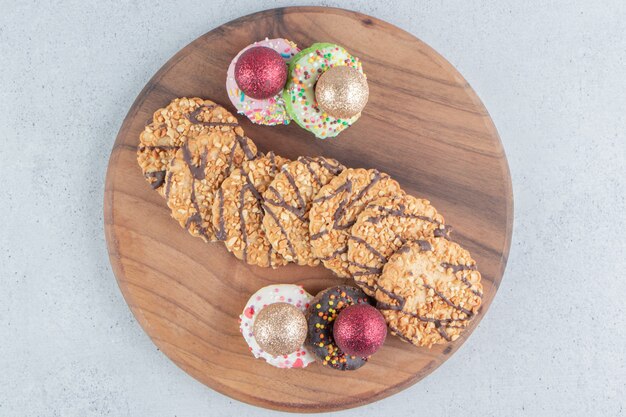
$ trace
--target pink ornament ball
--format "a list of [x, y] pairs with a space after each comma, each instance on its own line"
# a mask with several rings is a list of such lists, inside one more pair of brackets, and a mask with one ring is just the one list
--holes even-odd
[[235, 66], [234, 74], [236, 83], [244, 94], [254, 99], [266, 99], [274, 96], [280, 92], [284, 87], [287, 79], [287, 65], [279, 53], [272, 49], [267, 47], [257, 46], [247, 50], [239, 57]]
[[387, 333], [387, 326], [384, 318], [380, 312], [372, 306], [367, 304], [357, 304], [347, 307], [341, 311], [335, 321], [333, 328], [333, 336], [336, 344], [344, 353], [355, 356], [366, 357], [375, 353], [384, 343]]

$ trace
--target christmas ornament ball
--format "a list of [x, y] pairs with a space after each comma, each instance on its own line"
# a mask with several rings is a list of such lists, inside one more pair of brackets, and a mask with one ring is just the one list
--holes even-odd
[[343, 119], [348, 119], [355, 116], [361, 112], [367, 103], [369, 95], [369, 89], [367, 81], [364, 75], [355, 68], [346, 66], [336, 66], [328, 69], [319, 77], [315, 87], [315, 97], [319, 108], [334, 118]]
[[305, 341], [308, 326], [307, 321], [302, 311], [293, 305], [287, 303], [279, 302], [264, 307], [258, 314], [253, 327], [253, 333], [258, 344], [264, 351], [274, 356], [287, 355], [299, 349]]
[[356, 304], [348, 307], [341, 311], [335, 321], [333, 328], [333, 336], [338, 347], [345, 353], [356, 356], [365, 357], [372, 355], [382, 346], [385, 340], [387, 332], [387, 326], [384, 318], [380, 312], [372, 306], [367, 304]]
[[286, 82], [288, 72], [286, 63], [278, 52], [268, 47], [259, 46], [248, 49], [242, 54], [237, 61], [234, 74], [236, 83], [244, 94], [255, 99], [266, 99], [274, 96], [280, 92], [284, 87]]

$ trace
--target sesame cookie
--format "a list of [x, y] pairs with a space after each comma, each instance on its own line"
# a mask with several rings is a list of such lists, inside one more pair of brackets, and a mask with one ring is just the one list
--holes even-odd
[[168, 166], [164, 193], [173, 218], [177, 221], [193, 235], [202, 238], [206, 241], [212, 241], [216, 240], [211, 221], [213, 200], [216, 192], [225, 178], [229, 176], [234, 169], [238, 169], [244, 161], [256, 159], [257, 149], [253, 142], [248, 138], [240, 135], [232, 129], [212, 130], [206, 134], [188, 137]]
[[373, 304], [374, 300], [370, 298], [358, 288], [350, 286], [337, 286], [321, 291], [311, 302], [307, 312], [308, 328], [308, 335], [305, 343], [314, 354], [321, 360], [322, 364], [338, 370], [355, 370], [366, 364], [368, 358], [346, 354], [335, 343], [333, 335], [333, 327], [335, 319], [344, 308], [356, 304]]
[[320, 190], [313, 200], [309, 215], [309, 223], [310, 237], [313, 255], [321, 260], [325, 266], [333, 271], [340, 277], [350, 277], [347, 255], [350, 230], [362, 210], [372, 201], [381, 197], [405, 194], [398, 183], [386, 174], [373, 169], [346, 169], [334, 178]]
[[137, 160], [147, 181], [162, 195], [164, 195], [164, 185], [166, 178], [168, 165], [188, 137], [192, 137], [218, 130], [223, 131], [227, 130], [236, 132], [238, 136], [243, 136], [243, 129], [239, 126], [236, 118], [224, 108], [211, 101], [198, 98], [176, 98], [165, 107], [157, 110], [151, 120], [140, 134], [140, 141], [137, 152]]
[[481, 275], [476, 268], [476, 264], [469, 252], [455, 243], [443, 238], [430, 238], [409, 242], [401, 247], [387, 262], [379, 279], [376, 294], [379, 308], [385, 318], [392, 333], [417, 346], [430, 346], [456, 340], [472, 318], [476, 315], [481, 305], [482, 293]]
[[301, 157], [296, 161], [283, 166], [263, 195], [264, 201], [264, 208], [266, 215], [263, 220], [263, 227], [274, 249], [286, 259], [297, 264], [313, 266], [319, 264], [319, 260], [312, 255], [309, 230], [309, 212], [313, 198], [318, 193], [320, 189], [345, 168], [336, 160], [319, 157]]
[[373, 296], [376, 289], [376, 281], [389, 257], [408, 240], [424, 239], [435, 236], [447, 236], [448, 229], [444, 224], [444, 217], [426, 200], [407, 195], [399, 197], [389, 196], [378, 199], [369, 204], [360, 214], [351, 230], [351, 234], [348, 244], [348, 256], [349, 270], [354, 279], [367, 294]]
[[263, 199], [262, 195], [281, 168], [288, 160], [270, 152], [265, 156], [243, 163], [242, 167], [234, 170], [231, 174], [221, 185], [214, 200], [212, 210], [212, 221], [216, 236], [219, 240], [223, 240], [228, 250], [247, 263], [264, 267], [284, 265], [288, 262], [274, 250], [261, 227], [264, 216], [262, 207]]

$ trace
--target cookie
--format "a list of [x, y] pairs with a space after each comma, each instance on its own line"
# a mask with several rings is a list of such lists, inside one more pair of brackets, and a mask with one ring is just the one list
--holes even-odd
[[224, 108], [211, 101], [198, 98], [176, 98], [165, 107], [155, 111], [151, 120], [140, 134], [140, 141], [137, 151], [137, 159], [145, 178], [153, 188], [163, 195], [165, 190], [164, 185], [166, 179], [169, 162], [173, 159], [176, 153], [189, 137], [193, 137], [216, 130], [222, 131], [229, 130], [234, 131], [238, 136], [243, 136], [243, 129], [239, 127], [237, 119]]
[[430, 346], [456, 340], [480, 308], [482, 297], [481, 275], [476, 268], [476, 264], [469, 252], [457, 244], [443, 238], [430, 238], [406, 243], [390, 258], [378, 280], [378, 288], [376, 292], [377, 305], [385, 318], [392, 333], [417, 346]]
[[217, 239], [224, 241], [227, 248], [238, 258], [243, 260], [247, 263], [264, 267], [284, 265], [288, 262], [274, 250], [261, 227], [264, 217], [262, 195], [281, 168], [288, 160], [270, 152], [265, 156], [246, 162], [238, 169], [234, 169], [230, 176], [222, 182], [213, 202], [212, 213], [212, 222]]
[[334, 137], [350, 126], [360, 118], [361, 113], [347, 119], [339, 119], [331, 116], [319, 108], [315, 96], [315, 85], [319, 77], [328, 69], [335, 66], [348, 66], [354, 68], [363, 74], [362, 64], [358, 59], [350, 54], [341, 46], [330, 43], [316, 43], [295, 55], [289, 64], [289, 76], [283, 94], [289, 116], [299, 125], [312, 133], [318, 138], [322, 139]]
[[281, 284], [279, 285], [270, 285], [262, 288], [252, 295], [246, 304], [239, 320], [241, 333], [249, 347], [250, 352], [257, 358], [263, 358], [268, 364], [280, 368], [303, 368], [315, 361], [315, 356], [304, 344], [299, 350], [288, 355], [278, 356], [274, 356], [262, 350], [255, 339], [253, 332], [254, 322], [259, 312], [268, 305], [279, 302], [283, 302], [291, 304], [298, 308], [305, 313], [308, 309], [313, 296], [306, 292], [301, 286], [288, 284]]
[[398, 183], [387, 175], [376, 170], [356, 169], [346, 169], [330, 181], [326, 186], [322, 187], [314, 199], [309, 214], [309, 226], [312, 251], [313, 255], [321, 260], [325, 266], [333, 271], [340, 277], [351, 277], [347, 258], [349, 233], [360, 212], [372, 201], [386, 196], [400, 196], [405, 194]]
[[263, 227], [274, 249], [287, 260], [302, 265], [316, 266], [320, 261], [313, 256], [310, 242], [309, 223], [309, 211], [314, 196], [318, 193], [320, 189], [345, 168], [335, 160], [322, 157], [301, 157], [283, 167], [263, 195], [265, 215], [263, 222]]
[[366, 364], [368, 358], [349, 355], [343, 352], [336, 344], [333, 337], [333, 325], [336, 318], [343, 309], [353, 304], [368, 304], [372, 305], [374, 301], [358, 288], [349, 286], [338, 286], [326, 289], [319, 293], [311, 302], [307, 312], [308, 328], [308, 334], [306, 343], [310, 350], [321, 360], [322, 364], [338, 370], [355, 370]]
[[444, 224], [444, 219], [431, 204], [428, 200], [417, 198], [409, 195], [405, 195], [400, 197], [390, 196], [375, 200], [362, 211], [351, 230], [351, 234], [348, 244], [348, 256], [349, 270], [352, 276], [362, 289], [370, 296], [374, 296], [376, 289], [376, 281], [389, 257], [407, 241], [422, 239], [437, 236], [447, 236], [449, 229]]
[[296, 53], [300, 51], [294, 43], [286, 39], [267, 39], [253, 43], [240, 51], [230, 64], [227, 71], [226, 88], [229, 97], [239, 114], [243, 114], [250, 119], [253, 123], [263, 125], [273, 125], [288, 124], [291, 120], [286, 111], [282, 91], [275, 96], [267, 99], [255, 99], [244, 94], [238, 86], [235, 77], [235, 67], [238, 60], [242, 53], [251, 48], [260, 46], [270, 48], [278, 52], [288, 65]]
[[177, 220], [181, 226], [187, 229], [192, 235], [203, 238], [207, 242], [216, 240], [211, 220], [214, 197], [223, 180], [231, 174], [234, 169], [238, 169], [244, 161], [256, 159], [257, 153], [256, 146], [249, 138], [239, 135], [237, 131], [225, 127], [223, 130], [215, 129], [206, 134], [188, 137], [168, 166], [164, 193], [173, 218]]

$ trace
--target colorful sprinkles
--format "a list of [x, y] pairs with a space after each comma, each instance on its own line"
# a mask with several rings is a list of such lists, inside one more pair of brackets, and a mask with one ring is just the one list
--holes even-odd
[[346, 120], [337, 119], [323, 112], [317, 105], [314, 88], [319, 76], [328, 69], [335, 66], [350, 66], [363, 73], [361, 62], [346, 51], [343, 47], [329, 43], [317, 43], [300, 52], [292, 59], [289, 68], [289, 77], [283, 95], [289, 116], [305, 129], [310, 131], [317, 137], [323, 139], [336, 136], [359, 119], [360, 114]]
[[357, 288], [349, 286], [337, 286], [323, 291], [315, 297], [308, 310], [308, 335], [307, 342], [310, 348], [318, 357], [324, 365], [340, 370], [356, 370], [365, 364], [368, 359], [344, 354], [334, 342], [333, 333], [333, 322], [343, 308], [355, 304], [368, 304], [373, 305], [373, 300], [367, 296], [364, 292]]

